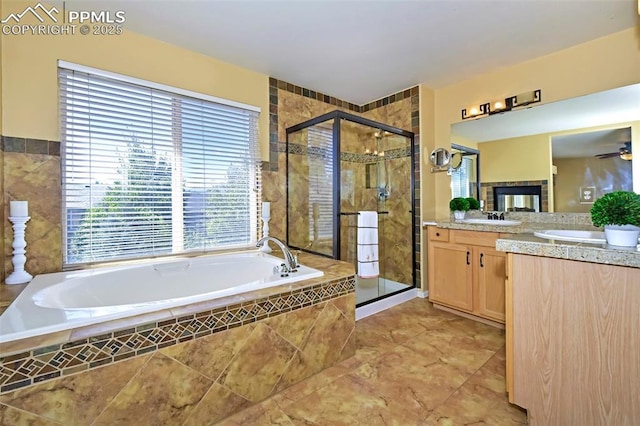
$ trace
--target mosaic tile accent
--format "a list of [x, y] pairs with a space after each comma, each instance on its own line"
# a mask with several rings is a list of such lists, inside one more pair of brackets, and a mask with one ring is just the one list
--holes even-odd
[[355, 292], [355, 277], [348, 277], [272, 296], [158, 322], [150, 323], [127, 329], [95, 336], [85, 339], [36, 349], [0, 358], [0, 394], [29, 386], [41, 382], [87, 370], [151, 352], [180, 343], [196, 339], [316, 304]]
[[60, 156], [60, 141], [51, 141], [38, 139], [3, 136], [1, 138], [0, 150], [4, 152], [35, 154], [42, 154], [56, 156]]
[[[392, 159], [407, 157], [411, 157], [411, 150], [408, 146], [407, 148], [401, 148], [385, 151], [384, 157], [372, 154], [361, 153], [341, 152], [340, 155], [341, 161], [357, 163], [373, 163], [379, 161], [383, 158]], [[288, 146], [288, 153], [294, 155], [302, 155], [319, 156], [325, 158], [331, 158], [332, 151], [329, 149], [318, 147], [308, 147], [305, 145], [290, 143]], [[283, 144], [282, 150], [287, 150], [287, 145]]]

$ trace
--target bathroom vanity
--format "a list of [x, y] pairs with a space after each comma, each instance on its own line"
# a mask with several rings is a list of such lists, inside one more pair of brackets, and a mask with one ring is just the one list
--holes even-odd
[[543, 240], [529, 234], [507, 236], [496, 241], [498, 250], [507, 252], [506, 312], [507, 361], [507, 387], [509, 401], [527, 409], [529, 425], [636, 425], [640, 414], [640, 261], [640, 249], [617, 249], [606, 245]]
[[495, 243], [501, 234], [497, 232], [488, 232], [460, 229], [451, 229], [435, 226], [428, 226], [428, 267], [429, 299], [437, 307], [454, 310], [458, 313], [471, 315], [477, 318], [501, 324], [505, 321], [505, 301], [506, 254], [495, 250]]

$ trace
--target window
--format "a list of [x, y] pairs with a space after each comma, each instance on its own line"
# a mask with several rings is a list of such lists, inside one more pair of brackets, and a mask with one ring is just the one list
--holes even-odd
[[459, 197], [471, 197], [472, 195], [471, 189], [472, 185], [473, 160], [468, 157], [463, 157], [461, 166], [456, 170], [452, 171], [451, 178], [452, 198]]
[[68, 265], [248, 246], [256, 242], [258, 234], [258, 204], [261, 198], [259, 144], [257, 134], [258, 109], [165, 86], [61, 62], [59, 72], [64, 218], [64, 264]]

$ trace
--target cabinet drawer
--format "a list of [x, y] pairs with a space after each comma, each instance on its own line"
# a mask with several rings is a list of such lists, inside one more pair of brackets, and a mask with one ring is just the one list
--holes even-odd
[[431, 241], [449, 242], [449, 230], [447, 229], [440, 228], [433, 226], [429, 226], [428, 229], [428, 239]]
[[451, 242], [459, 244], [467, 244], [480, 246], [495, 247], [495, 243], [499, 236], [499, 233], [493, 232], [472, 231], [462, 230], [452, 230], [450, 234], [450, 238]]

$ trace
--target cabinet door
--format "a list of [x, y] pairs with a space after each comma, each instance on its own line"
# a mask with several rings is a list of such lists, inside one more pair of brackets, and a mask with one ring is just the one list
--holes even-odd
[[505, 291], [506, 269], [506, 253], [497, 251], [493, 249], [485, 247], [475, 247], [474, 252], [477, 271], [477, 277], [478, 305], [475, 312], [479, 315], [504, 323], [505, 319]]
[[472, 268], [471, 264], [472, 258], [471, 249], [466, 246], [430, 241], [428, 253], [429, 259], [429, 269], [428, 273], [429, 279], [429, 298], [432, 302], [441, 303], [448, 306], [469, 312], [473, 310]]

